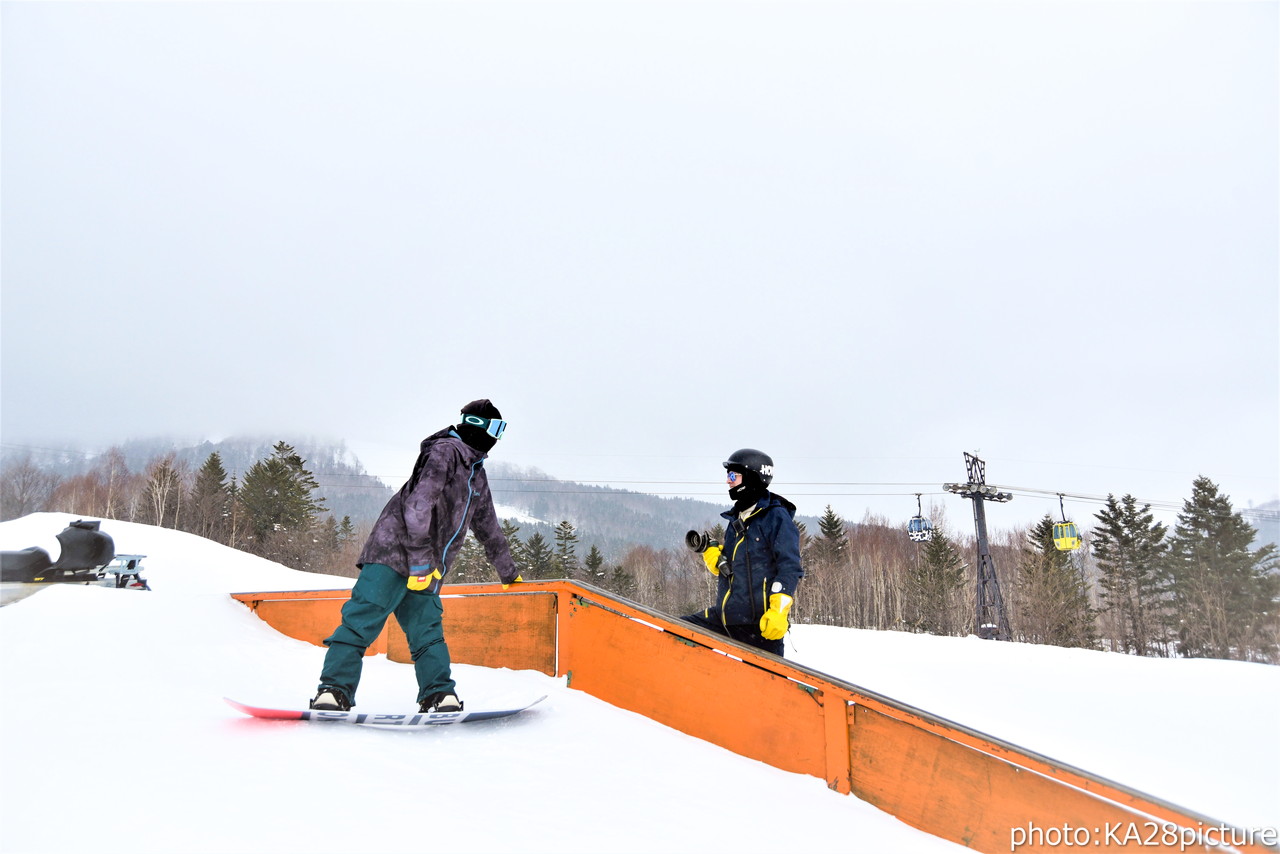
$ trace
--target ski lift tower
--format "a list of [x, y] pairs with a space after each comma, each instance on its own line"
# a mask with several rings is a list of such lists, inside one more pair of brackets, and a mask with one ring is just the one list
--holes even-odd
[[978, 550], [976, 605], [976, 630], [979, 637], [984, 639], [1011, 640], [1011, 635], [1007, 615], [990, 551], [986, 526], [985, 503], [991, 501], [1006, 503], [1012, 500], [1013, 496], [985, 483], [985, 463], [974, 455], [964, 452], [969, 482], [959, 484], [951, 483], [943, 484], [943, 489], [973, 501]]

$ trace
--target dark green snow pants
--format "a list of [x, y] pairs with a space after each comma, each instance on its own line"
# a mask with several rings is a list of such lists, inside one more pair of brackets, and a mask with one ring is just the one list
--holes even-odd
[[365, 650], [380, 634], [388, 617], [393, 613], [407, 637], [418, 683], [418, 702], [436, 692], [455, 692], [456, 685], [451, 676], [449, 652], [443, 636], [442, 607], [439, 594], [422, 591], [409, 591], [406, 579], [385, 564], [365, 564], [352, 590], [351, 598], [342, 608], [342, 623], [324, 643], [328, 647], [320, 680], [320, 688], [335, 687], [342, 689], [354, 704], [361, 673]]

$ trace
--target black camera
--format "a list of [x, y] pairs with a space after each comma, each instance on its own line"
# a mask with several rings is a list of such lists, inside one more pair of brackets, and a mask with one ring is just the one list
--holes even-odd
[[718, 541], [710, 537], [707, 533], [694, 530], [691, 530], [686, 533], [685, 538], [686, 545], [692, 550], [697, 553], [704, 553], [708, 547], [719, 545]]

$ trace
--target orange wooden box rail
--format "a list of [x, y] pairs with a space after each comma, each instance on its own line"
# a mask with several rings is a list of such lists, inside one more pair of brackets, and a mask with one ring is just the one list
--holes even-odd
[[[927, 832], [983, 852], [1009, 852], [1015, 829], [1027, 829], [1018, 851], [1061, 851], [1064, 841], [1048, 829], [1087, 829], [1091, 851], [1135, 850], [1134, 833], [1144, 839], [1167, 823], [1183, 851], [1223, 851], [1189, 835], [1209, 827], [1230, 841], [1223, 823], [813, 670], [759, 652], [588, 585], [555, 580], [522, 584], [504, 593], [498, 584], [444, 586], [444, 628], [454, 662], [532, 670], [566, 678], [569, 686], [774, 767], [821, 778], [836, 791], [853, 794]], [[232, 594], [283, 634], [318, 644], [336, 627], [349, 590]], [[409, 662], [406, 638], [392, 619], [369, 653], [385, 652], [391, 660]], [[1253, 843], [1229, 850], [1257, 852], [1280, 850]]]

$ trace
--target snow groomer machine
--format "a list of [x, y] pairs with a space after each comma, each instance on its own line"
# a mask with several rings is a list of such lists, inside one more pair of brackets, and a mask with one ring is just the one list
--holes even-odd
[[44, 548], [35, 546], [20, 550], [0, 552], [0, 581], [7, 583], [34, 584], [65, 583], [95, 583], [118, 588], [151, 589], [141, 577], [143, 555], [117, 555], [112, 537], [101, 530], [101, 521], [77, 520], [56, 535], [62, 550], [55, 563]]

